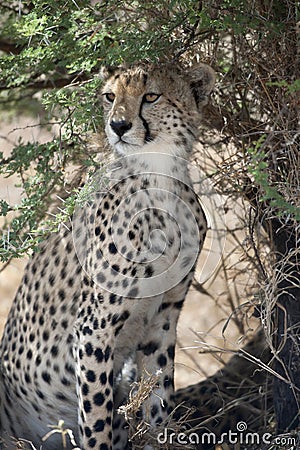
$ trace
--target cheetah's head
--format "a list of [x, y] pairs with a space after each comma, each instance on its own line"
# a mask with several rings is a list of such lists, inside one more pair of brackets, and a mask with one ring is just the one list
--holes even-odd
[[182, 156], [191, 151], [193, 143], [197, 137], [197, 129], [199, 124], [201, 107], [207, 102], [207, 97], [213, 88], [215, 80], [214, 71], [208, 66], [204, 64], [199, 64], [187, 70], [170, 64], [151, 65], [142, 64], [129, 67], [106, 68], [101, 72], [105, 81], [102, 93], [105, 122], [105, 128], [108, 139], [117, 154], [122, 155], [144, 152], [168, 152]]

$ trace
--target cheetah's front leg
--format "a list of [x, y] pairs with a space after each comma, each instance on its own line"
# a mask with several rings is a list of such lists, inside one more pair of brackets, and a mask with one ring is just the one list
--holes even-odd
[[76, 332], [79, 343], [76, 356], [77, 364], [77, 392], [79, 404], [79, 433], [81, 437], [81, 448], [85, 450], [96, 448], [102, 450], [112, 450], [112, 427], [113, 405], [113, 385], [114, 373], [113, 369], [114, 347], [110, 329], [102, 330], [97, 328], [101, 327], [98, 319], [95, 315], [90, 313], [80, 324]]
[[[168, 303], [163, 303], [161, 311], [153, 319], [149, 326], [145, 340], [139, 344], [137, 355], [138, 374], [139, 378], [144, 377], [146, 378], [155, 375], [157, 376], [156, 387], [150, 396], [144, 403], [142, 407], [143, 417], [144, 422], [150, 425], [151, 430], [150, 434], [156, 439], [156, 435], [155, 428], [163, 422], [171, 412], [173, 408], [171, 398], [174, 391], [174, 360], [176, 333], [176, 326], [179, 314], [179, 309]], [[156, 448], [154, 442], [153, 446], [145, 447], [148, 449]]]

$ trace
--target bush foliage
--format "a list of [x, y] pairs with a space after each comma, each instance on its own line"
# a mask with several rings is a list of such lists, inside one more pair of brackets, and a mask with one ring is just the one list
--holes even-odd
[[[101, 130], [101, 112], [99, 105], [100, 80], [97, 76], [102, 65], [113, 65], [143, 60], [178, 60], [187, 65], [199, 60], [207, 61], [215, 68], [219, 76], [219, 82], [209, 120], [210, 126], [222, 129], [223, 135], [233, 139], [239, 152], [239, 182], [228, 170], [224, 177], [233, 188], [246, 193], [250, 200], [289, 220], [299, 220], [298, 166], [299, 162], [297, 123], [297, 108], [299, 104], [299, 32], [297, 25], [299, 14], [297, 2], [283, 1], [216, 0], [199, 2], [195, 0], [135, 1], [130, 4], [124, 1], [40, 0], [13, 2], [2, 0], [0, 7], [0, 106], [2, 113], [39, 112], [43, 118], [41, 126], [57, 125], [58, 131], [54, 139], [46, 143], [31, 143], [20, 141], [8, 158], [1, 156], [0, 172], [5, 178], [17, 173], [24, 191], [22, 201], [15, 205], [2, 198], [0, 205], [5, 222], [2, 238], [1, 257], [4, 261], [27, 252], [34, 247], [46, 232], [54, 229], [72, 213], [77, 191], [73, 184], [68, 191], [69, 200], [61, 206], [61, 211], [51, 220], [45, 218], [55, 194], [66, 197], [65, 180], [66, 169], [71, 163], [87, 170], [94, 166], [94, 155], [88, 143], [90, 134]], [[225, 175], [219, 167], [219, 175]]]

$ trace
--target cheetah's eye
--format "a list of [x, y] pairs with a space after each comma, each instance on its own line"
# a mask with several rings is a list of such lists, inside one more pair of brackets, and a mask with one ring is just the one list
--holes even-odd
[[105, 96], [106, 100], [110, 102], [111, 103], [113, 102], [115, 98], [115, 94], [111, 92], [109, 93], [102, 94]]
[[153, 103], [160, 98], [161, 94], [149, 93], [148, 93], [144, 95], [144, 101], [147, 103]]

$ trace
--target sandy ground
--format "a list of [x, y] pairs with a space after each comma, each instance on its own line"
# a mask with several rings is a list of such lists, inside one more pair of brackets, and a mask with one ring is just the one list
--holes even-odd
[[[219, 276], [215, 278], [211, 276], [203, 286], [210, 294], [200, 293], [192, 286], [182, 312], [178, 326], [178, 342], [176, 356], [176, 386], [180, 387], [197, 382], [216, 371], [220, 366], [219, 357], [221, 353], [217, 351], [212, 354], [198, 354], [205, 348], [203, 341], [217, 347], [236, 348], [240, 334], [231, 320], [225, 334], [225, 340], [222, 334], [222, 329], [228, 317], [230, 310], [226, 304], [229, 294], [231, 282], [224, 283], [224, 279]], [[0, 334], [2, 332], [9, 309], [21, 279], [26, 262], [26, 258], [12, 261], [8, 267], [0, 273]], [[20, 134], [25, 142], [29, 140], [46, 140], [51, 139], [50, 133], [41, 132], [38, 128], [30, 128], [30, 124], [34, 123], [33, 119], [21, 118], [11, 123], [2, 123], [0, 134], [1, 149], [7, 155]], [[17, 179], [2, 179], [0, 181], [0, 197], [15, 202], [20, 198], [20, 188], [16, 187]], [[238, 251], [234, 250], [235, 244], [228, 240], [223, 254], [230, 255], [229, 264], [235, 265], [241, 256]], [[235, 281], [233, 288], [235, 296], [244, 294], [244, 286], [247, 282], [248, 273]], [[218, 254], [210, 258], [207, 264], [207, 269], [210, 273], [218, 258]], [[237, 216], [232, 212], [228, 221], [238, 222]], [[206, 258], [208, 250], [202, 254], [202, 259]], [[212, 247], [208, 240], [205, 248]], [[213, 243], [212, 249], [215, 250], [215, 243]]]
[[[21, 138], [23, 142], [33, 142], [38, 140], [42, 142], [49, 140], [52, 136], [49, 132], [42, 130], [38, 127], [34, 125], [39, 121], [28, 117], [21, 116], [13, 119], [2, 120], [0, 124], [0, 148], [4, 155], [4, 157], [8, 157], [13, 147]], [[0, 269], [2, 269], [0, 273], [0, 334], [2, 334], [3, 329], [9, 309], [21, 280], [26, 262], [26, 258], [14, 260], [3, 270], [6, 265], [0, 262]], [[18, 185], [19, 181], [17, 176], [13, 176], [8, 179], [0, 175], [0, 199], [4, 199], [11, 204], [15, 204], [20, 201], [22, 190]], [[2, 226], [4, 222], [4, 218], [0, 216], [0, 225]]]

